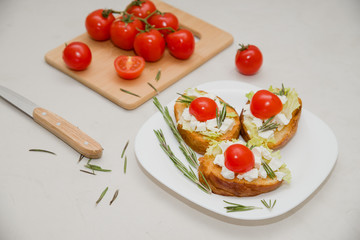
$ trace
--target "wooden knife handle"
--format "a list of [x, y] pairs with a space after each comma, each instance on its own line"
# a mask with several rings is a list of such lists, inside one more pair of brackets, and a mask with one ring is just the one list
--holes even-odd
[[39, 107], [34, 109], [33, 114], [34, 121], [55, 135], [73, 148], [78, 152], [88, 158], [100, 158], [102, 154], [103, 149], [100, 144], [87, 135], [78, 128], [59, 116], [45, 109]]

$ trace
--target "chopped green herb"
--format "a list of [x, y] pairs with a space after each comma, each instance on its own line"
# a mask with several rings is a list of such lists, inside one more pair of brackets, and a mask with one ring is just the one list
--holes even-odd
[[29, 151], [38, 152], [42, 152], [51, 154], [56, 155], [55, 153], [47, 150], [39, 149], [29, 149]]

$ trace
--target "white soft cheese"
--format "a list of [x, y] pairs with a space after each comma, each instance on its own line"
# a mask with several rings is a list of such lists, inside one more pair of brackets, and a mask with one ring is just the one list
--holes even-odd
[[237, 178], [242, 179], [244, 179], [250, 182], [258, 178], [259, 172], [257, 168], [254, 168], [249, 171], [244, 173], [245, 174], [239, 174], [238, 173]]
[[283, 161], [277, 158], [272, 158], [269, 164], [268, 164], [270, 168], [274, 171], [278, 170], [284, 163]]
[[262, 131], [258, 132], [258, 135], [263, 138], [268, 139], [274, 136], [274, 130], [269, 130], [265, 131]]
[[225, 178], [228, 179], [234, 179], [235, 175], [236, 174], [232, 171], [231, 171], [224, 166], [225, 167], [222, 167], [221, 175]]

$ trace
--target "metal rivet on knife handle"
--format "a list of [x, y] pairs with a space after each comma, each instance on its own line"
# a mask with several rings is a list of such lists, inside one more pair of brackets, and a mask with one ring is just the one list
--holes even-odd
[[80, 129], [59, 116], [45, 109], [39, 107], [34, 109], [33, 114], [33, 118], [35, 122], [36, 122], [51, 132], [73, 148], [81, 154], [88, 158], [100, 158], [102, 154], [102, 148], [100, 144], [80, 130]]

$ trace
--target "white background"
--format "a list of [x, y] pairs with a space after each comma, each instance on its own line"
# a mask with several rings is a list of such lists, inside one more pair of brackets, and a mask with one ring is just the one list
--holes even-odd
[[[360, 85], [359, 81], [360, 73], [360, 2], [355, 0], [281, 1], [204, 1], [165, 1], [170, 4], [202, 19], [232, 34], [235, 40], [232, 45], [197, 69], [161, 93], [158, 99], [165, 104], [175, 98], [178, 91], [207, 82], [224, 79], [240, 81], [262, 88], [284, 84], [297, 90], [306, 109], [317, 115], [329, 125], [337, 137], [339, 148], [338, 160], [330, 175], [317, 191], [296, 208], [280, 217], [258, 221], [233, 220], [210, 212], [188, 201], [165, 187], [147, 173], [136, 160], [133, 146], [137, 130], [156, 110], [150, 100], [135, 110], [124, 110], [85, 86], [46, 64], [43, 57], [48, 51], [84, 32], [84, 21], [88, 13], [99, 8], [123, 9], [128, 2], [114, 0], [96, 1], [44, 0], [24, 1], [0, 0], [0, 84], [12, 89], [70, 121], [101, 143], [104, 149], [104, 155], [96, 164], [114, 170], [110, 173], [100, 173], [94, 176], [79, 172], [85, 162], [77, 163], [79, 154], [5, 101], [0, 99], [0, 240], [35, 239], [187, 239], [191, 238], [217, 239], [359, 239], [360, 195], [358, 184], [360, 177], [359, 126], [360, 113], [358, 105]], [[260, 48], [265, 59], [260, 72], [254, 76], [243, 76], [236, 71], [234, 60], [238, 43], [252, 43]], [[120, 155], [125, 144], [130, 139], [130, 143], [126, 153], [128, 160], [127, 173], [123, 174], [123, 160]], [[43, 153], [27, 152], [31, 148], [42, 148], [56, 152], [56, 156]], [[95, 202], [107, 185], [110, 189], [100, 204], [95, 207]], [[119, 196], [112, 206], [107, 205], [118, 188]]]

